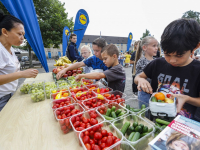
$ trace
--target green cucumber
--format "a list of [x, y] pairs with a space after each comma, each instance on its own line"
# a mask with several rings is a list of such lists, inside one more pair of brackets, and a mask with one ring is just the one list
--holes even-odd
[[140, 137], [140, 133], [138, 132], [136, 132], [131, 140], [132, 142], [137, 141]]
[[115, 111], [116, 109], [116, 107], [114, 106], [112, 106], [111, 111]]
[[136, 132], [131, 132], [131, 133], [128, 138], [129, 141], [131, 141], [135, 133]]
[[167, 126], [166, 125], [162, 125], [161, 128], [162, 130], [166, 128]]
[[111, 113], [111, 109], [109, 107], [106, 112], [106, 116], [108, 116], [109, 117]]
[[117, 116], [118, 115], [122, 112], [122, 111], [123, 110], [119, 109], [115, 112]]
[[130, 105], [126, 105], [126, 107], [129, 111], [130, 109]]
[[157, 123], [165, 125], [169, 125], [170, 123], [170, 122], [163, 120], [157, 118], [156, 121]]
[[147, 135], [148, 134], [149, 134], [147, 131], [146, 133], [142, 133], [140, 136], [140, 138]]
[[151, 129], [148, 129], [148, 133], [152, 132], [153, 130], [153, 128], [149, 128]]
[[112, 110], [111, 115], [113, 118], [117, 118], [117, 117], [114, 111], [113, 112]]
[[140, 109], [133, 109], [135, 108], [131, 109], [134, 111], [132, 112], [138, 112], [142, 110]]
[[124, 112], [121, 112], [118, 116], [118, 117], [124, 115]]
[[130, 125], [130, 122], [125, 122], [125, 123], [122, 128], [121, 131], [123, 134], [124, 136], [127, 130]]
[[119, 129], [121, 129], [123, 125], [123, 123], [114, 123], [115, 126]]
[[156, 122], [155, 125], [161, 128], [161, 125], [160, 124]]
[[142, 103], [141, 109], [145, 109], [147, 107], [143, 104]]
[[151, 99], [152, 102], [157, 102], [156, 96], [155, 98], [154, 95]]
[[128, 128], [126, 133], [128, 134], [126, 135], [130, 135], [133, 131], [134, 133], [134, 127], [133, 126], [129, 126], [129, 128]]
[[104, 115], [103, 115], [106, 120], [113, 120], [114, 118]]
[[136, 132], [140, 132], [141, 134], [142, 131], [142, 127], [141, 126], [137, 126], [135, 129]]
[[144, 125], [142, 133], [144, 133], [148, 132], [148, 128], [149, 127], [145, 126]]
[[135, 128], [138, 126], [138, 122], [134, 122], [132, 126]]

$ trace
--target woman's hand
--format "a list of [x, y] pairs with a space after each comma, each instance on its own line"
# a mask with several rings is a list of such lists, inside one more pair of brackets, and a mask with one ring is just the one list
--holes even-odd
[[75, 79], [76, 82], [79, 82], [81, 80], [82, 76], [81, 75], [77, 75]]
[[62, 69], [64, 70], [59, 71], [56, 75], [57, 80], [58, 80], [66, 73], [66, 69]]
[[26, 69], [28, 70], [21, 71], [22, 78], [35, 78], [39, 72], [38, 71], [37, 69]]
[[189, 101], [189, 96], [188, 95], [178, 94], [172, 94], [172, 100], [174, 96], [176, 98], [177, 108], [177, 112], [178, 114], [181, 110], [183, 106], [187, 101], [188, 99]]
[[152, 94], [153, 92], [152, 88], [150, 84], [147, 80], [143, 78], [139, 78], [138, 81], [138, 86], [137, 87], [138, 91], [141, 91], [141, 88], [144, 92]]

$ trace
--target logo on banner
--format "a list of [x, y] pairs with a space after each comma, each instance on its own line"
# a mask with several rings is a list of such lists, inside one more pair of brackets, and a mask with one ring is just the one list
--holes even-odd
[[80, 23], [83, 25], [85, 25], [87, 23], [87, 19], [85, 15], [83, 14], [81, 14], [79, 18]]
[[65, 32], [66, 35], [68, 36], [69, 31], [66, 29]]
[[130, 35], [129, 38], [132, 39], [132, 35]]

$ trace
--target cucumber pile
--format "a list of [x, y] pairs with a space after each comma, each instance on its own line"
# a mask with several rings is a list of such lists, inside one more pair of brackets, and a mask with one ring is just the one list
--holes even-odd
[[[164, 129], [170, 124], [170, 122], [163, 120], [157, 118], [155, 124], [157, 127], [155, 127], [155, 136], [156, 136]], [[157, 128], [158, 127], [160, 128]]]
[[115, 106], [112, 106], [111, 110], [109, 107], [107, 110], [105, 115], [103, 115], [106, 120], [112, 120], [125, 114], [122, 110], [123, 109], [118, 109], [117, 111]]
[[[134, 122], [131, 126], [131, 123], [127, 121], [124, 125], [122, 125], [121, 131], [124, 136], [126, 136], [126, 137], [129, 141], [134, 142], [138, 140], [152, 131], [153, 131], [153, 128], [148, 129], [148, 127], [143, 125], [144, 124], [138, 124], [138, 122]], [[119, 124], [118, 123], [116, 123], [115, 126], [117, 127], [121, 127], [117, 125]]]
[[143, 103], [140, 109], [131, 108], [130, 105], [126, 104], [126, 109], [130, 110], [131, 111], [136, 113], [140, 111], [145, 109], [146, 107]]

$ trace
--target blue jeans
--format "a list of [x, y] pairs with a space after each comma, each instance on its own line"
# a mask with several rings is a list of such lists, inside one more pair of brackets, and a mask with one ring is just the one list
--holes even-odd
[[4, 96], [0, 98], [0, 112], [3, 108], [7, 103], [12, 96], [14, 94], [12, 93], [9, 94]]
[[[147, 104], [149, 104], [150, 94], [147, 93], [142, 91], [138, 91], [138, 99], [141, 101], [143, 101], [141, 102], [140, 101], [139, 106], [141, 109], [142, 104], [145, 104], [146, 103]], [[147, 105], [145, 106], [148, 107]], [[143, 103], [142, 103], [143, 102], [145, 102]]]
[[124, 60], [122, 59], [120, 59], [120, 63], [123, 67], [123, 64]]

